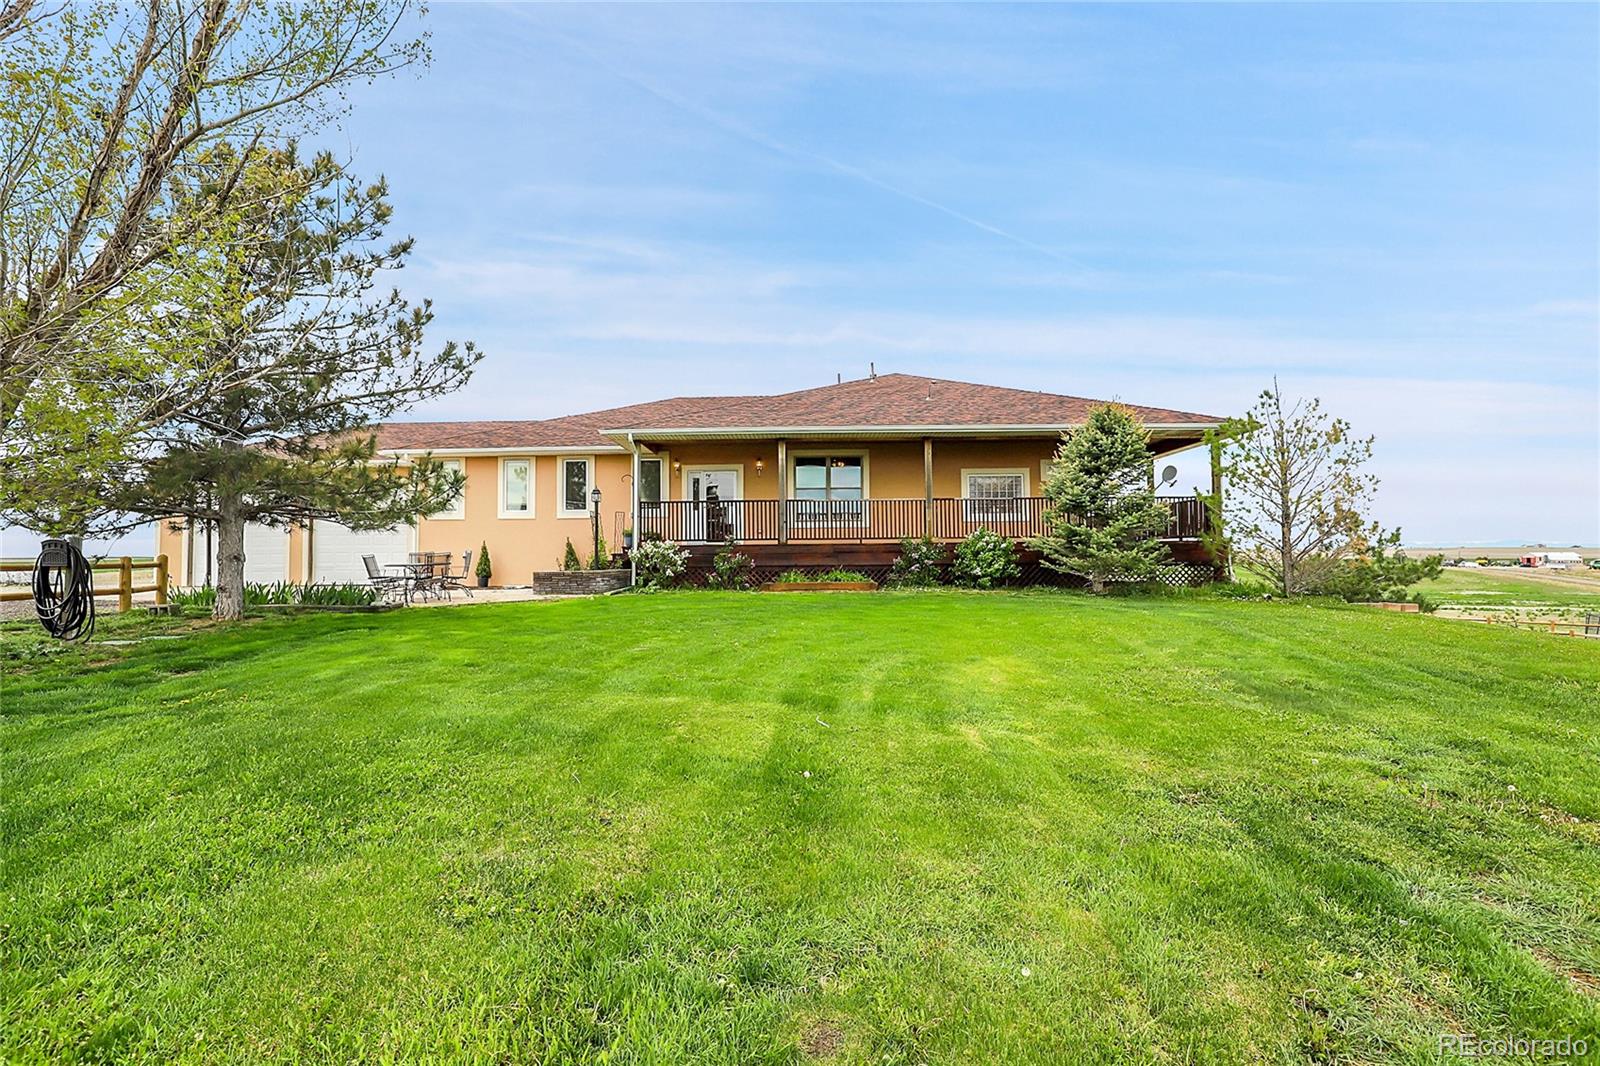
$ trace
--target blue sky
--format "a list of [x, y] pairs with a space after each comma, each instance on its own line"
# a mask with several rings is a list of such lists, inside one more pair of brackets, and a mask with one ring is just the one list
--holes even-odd
[[[1511, 540], [1600, 543], [1600, 214], [1600, 27], [1595, 6], [491, 6], [438, 4], [431, 13], [433, 65], [355, 93], [351, 115], [325, 141], [392, 185], [396, 229], [418, 239], [401, 287], [436, 301], [436, 338], [474, 338], [488, 355], [470, 387], [414, 412], [425, 418], [543, 417], [679, 393], [781, 392], [879, 368], [1214, 412], [1241, 412], [1275, 374], [1291, 394], [1312, 395], [1378, 439], [1379, 517], [1414, 543]], [[1199, 462], [1185, 464], [1183, 486], [1204, 479]]]

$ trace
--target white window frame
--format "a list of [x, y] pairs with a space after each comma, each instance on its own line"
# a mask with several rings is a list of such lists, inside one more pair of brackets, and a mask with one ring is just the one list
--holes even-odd
[[[787, 456], [786, 489], [789, 501], [818, 504], [827, 512], [808, 517], [802, 508], [794, 508], [789, 511], [790, 524], [796, 527], [831, 526], [858, 524], [865, 526], [869, 523], [870, 477], [870, 450], [846, 448], [842, 449], [805, 449], [789, 451]], [[859, 458], [861, 462], [861, 500], [805, 500], [796, 496], [796, 459], [817, 457], [825, 458]], [[835, 504], [851, 504], [859, 502], [859, 514], [853, 522], [849, 516], [835, 513]]]
[[[535, 456], [510, 456], [499, 459], [498, 518], [516, 520], [536, 518], [536, 480], [537, 464]], [[526, 510], [516, 511], [507, 509], [506, 475], [507, 465], [514, 463], [526, 463], [528, 468], [528, 497]]]
[[1018, 497], [1012, 498], [1019, 501], [1031, 496], [1030, 471], [1026, 468], [962, 468], [960, 485], [964, 520], [968, 522], [1001, 521], [1019, 521], [1028, 518], [1028, 503], [1013, 503], [1009, 506], [1003, 506], [1003, 499], [975, 498], [970, 495], [970, 478], [985, 476], [1021, 476], [1022, 490]]
[[462, 490], [453, 507], [425, 516], [429, 521], [442, 520], [449, 521], [466, 520], [466, 502], [467, 488], [465, 479], [467, 475], [465, 458], [442, 458], [438, 460], [442, 466], [453, 468], [463, 474]]
[[[596, 464], [595, 456], [591, 454], [565, 454], [556, 457], [556, 502], [558, 519], [590, 519], [592, 505], [590, 501], [595, 484]], [[580, 510], [569, 509], [566, 504], [566, 463], [576, 461], [584, 462], [586, 470], [586, 482], [584, 492], [584, 507]]]

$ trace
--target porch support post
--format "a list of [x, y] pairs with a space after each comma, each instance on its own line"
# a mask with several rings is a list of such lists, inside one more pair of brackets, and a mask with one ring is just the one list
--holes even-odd
[[785, 545], [788, 541], [788, 512], [787, 503], [789, 494], [787, 464], [787, 439], [777, 439], [777, 478], [778, 520], [777, 535], [778, 543]]
[[923, 442], [925, 495], [924, 524], [924, 539], [931, 539], [933, 524], [933, 443], [932, 437], [924, 437]]
[[[1222, 442], [1213, 440], [1210, 446], [1211, 500], [1205, 518], [1207, 532], [1212, 539], [1214, 579], [1232, 578], [1232, 561], [1223, 537], [1223, 505], [1224, 479], [1222, 469]], [[1225, 558], [1217, 558], [1216, 554], [1224, 554]]]
[[[640, 528], [640, 487], [639, 482], [641, 465], [639, 449], [630, 432], [629, 437], [629, 446], [631, 454], [630, 507], [629, 528], [632, 529], [634, 546], [642, 543], [642, 532]], [[634, 551], [628, 548], [628, 555], [630, 575], [629, 580], [630, 586], [637, 584], [637, 568]], [[669, 495], [666, 490], [668, 473], [663, 462], [661, 476], [663, 487], [662, 497]]]

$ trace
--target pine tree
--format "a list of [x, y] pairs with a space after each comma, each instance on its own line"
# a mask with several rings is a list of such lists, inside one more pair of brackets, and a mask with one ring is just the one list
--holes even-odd
[[1103, 592], [1109, 580], [1150, 580], [1159, 565], [1168, 558], [1168, 550], [1160, 539], [1171, 522], [1168, 509], [1156, 500], [1150, 477], [1148, 434], [1130, 411], [1119, 405], [1102, 405], [1091, 410], [1083, 427], [1064, 434], [1053, 471], [1045, 482], [1047, 534], [1033, 541], [1048, 568], [1086, 578], [1095, 593]]
[[[228, 295], [212, 307], [206, 360], [223, 365], [223, 373], [167, 381], [158, 376], [130, 380], [127, 387], [166, 407], [155, 449], [127, 466], [97, 494], [116, 510], [130, 514], [216, 523], [218, 552], [216, 618], [238, 618], [243, 610], [244, 528], [251, 521], [280, 527], [325, 517], [357, 529], [386, 528], [444, 508], [460, 491], [461, 477], [424, 456], [405, 466], [378, 460], [370, 426], [415, 403], [463, 385], [479, 357], [472, 345], [423, 352], [422, 335], [432, 316], [428, 303], [413, 308], [398, 292], [374, 294], [381, 272], [401, 266], [412, 242], [380, 243], [391, 212], [383, 182], [361, 187], [327, 153], [303, 162], [293, 146], [246, 149], [242, 166], [225, 144], [208, 157], [218, 182], [244, 182], [243, 207], [218, 215], [212, 203], [179, 204], [212, 219], [204, 236], [209, 246], [228, 249], [213, 265]], [[195, 197], [204, 202], [221, 194], [213, 183], [200, 182]], [[155, 321], [148, 330], [158, 336], [164, 324]]]

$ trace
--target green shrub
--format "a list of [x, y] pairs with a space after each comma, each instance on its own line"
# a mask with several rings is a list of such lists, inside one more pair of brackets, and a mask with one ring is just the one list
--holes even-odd
[[713, 560], [712, 571], [708, 578], [709, 587], [720, 589], [738, 590], [750, 588], [754, 563], [751, 557], [738, 551], [736, 542], [730, 539], [719, 550]]
[[1367, 557], [1344, 562], [1333, 569], [1317, 591], [1322, 594], [1334, 596], [1352, 602], [1423, 602], [1408, 591], [1412, 585], [1439, 578], [1443, 563], [1443, 555], [1433, 555], [1413, 560], [1397, 547], [1398, 535], [1392, 535], [1387, 542], [1376, 545]]
[[954, 583], [966, 587], [985, 589], [997, 587], [1017, 578], [1022, 574], [1015, 545], [1010, 539], [985, 528], [981, 528], [966, 538], [957, 546], [950, 576]]
[[643, 589], [661, 589], [671, 587], [681, 578], [687, 567], [688, 551], [672, 542], [664, 540], [649, 540], [639, 545], [632, 554], [636, 577], [636, 587]]
[[561, 563], [561, 570], [566, 571], [578, 571], [583, 569], [580, 558], [569, 537], [565, 544], [565, 549]]
[[610, 569], [610, 554], [605, 540], [602, 533], [598, 539], [595, 553], [589, 561], [588, 570]]
[[365, 606], [375, 604], [379, 592], [373, 585], [352, 583], [331, 583], [301, 586], [296, 593], [295, 603], [308, 606]]
[[481, 546], [478, 559], [475, 568], [475, 575], [479, 578], [487, 580], [492, 576], [492, 565], [489, 550], [485, 541]]
[[789, 584], [823, 582], [850, 582], [857, 583], [871, 581], [867, 575], [858, 571], [837, 568], [812, 574], [799, 569], [792, 569], [781, 574], [776, 579], [777, 583]]
[[[363, 606], [376, 603], [378, 591], [372, 585], [355, 583], [334, 583], [310, 585], [296, 585], [287, 582], [247, 583], [244, 588], [245, 607], [274, 606]], [[215, 587], [207, 585], [185, 589], [174, 589], [169, 595], [169, 602], [182, 607], [212, 608], [217, 594]]]
[[887, 579], [887, 584], [904, 588], [937, 586], [941, 581], [945, 550], [942, 546], [928, 539], [907, 538], [901, 542], [901, 555], [894, 561]]

